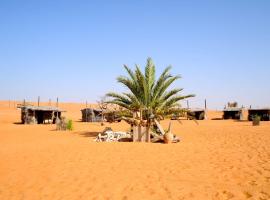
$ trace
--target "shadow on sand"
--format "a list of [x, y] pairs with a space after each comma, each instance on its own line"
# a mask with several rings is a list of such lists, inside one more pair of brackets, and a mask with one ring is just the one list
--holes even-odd
[[98, 136], [99, 132], [92, 132], [87, 131], [83, 132], [75, 132], [75, 134], [77, 134], [83, 137], [87, 137], [94, 138]]
[[210, 120], [223, 120], [223, 118], [213, 118]]
[[21, 122], [15, 122], [12, 124], [19, 125], [25, 125]]
[[243, 122], [241, 123], [246, 122], [252, 122], [248, 120], [234, 120], [234, 122], [241, 122], [239, 123]]

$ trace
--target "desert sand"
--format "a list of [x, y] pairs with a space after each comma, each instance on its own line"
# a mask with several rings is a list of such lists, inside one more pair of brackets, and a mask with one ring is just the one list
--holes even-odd
[[[85, 105], [63, 103], [59, 106], [67, 111], [64, 115], [74, 120], [75, 131], [56, 132], [54, 125], [20, 125], [20, 111], [6, 101], [0, 101], [0, 200], [53, 200], [102, 199], [136, 199], [190, 199], [205, 200], [211, 199], [215, 200], [236, 199], [265, 200], [270, 199], [270, 122], [263, 122], [259, 127], [253, 127], [251, 122], [244, 122], [216, 120], [200, 121], [198, 125], [192, 121], [183, 120], [181, 125], [174, 120], [173, 125], [173, 132], [181, 138], [181, 143], [168, 145], [162, 144], [132, 143], [97, 143], [93, 142], [95, 135], [104, 128], [98, 123], [84, 123], [80, 122], [81, 115], [80, 110]], [[124, 131], [130, 128], [125, 122], [112, 124], [105, 124], [115, 130]], [[221, 116], [219, 112], [210, 112], [209, 117], [214, 118]], [[166, 120], [161, 123], [166, 127], [170, 121]]]

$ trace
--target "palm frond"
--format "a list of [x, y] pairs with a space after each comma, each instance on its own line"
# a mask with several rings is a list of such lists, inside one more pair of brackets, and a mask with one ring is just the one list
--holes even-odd
[[174, 76], [170, 74], [171, 66], [166, 67], [164, 71], [161, 74], [156, 81], [156, 69], [154, 63], [151, 58], [148, 58], [146, 64], [144, 74], [141, 70], [138, 65], [135, 65], [135, 71], [131, 70], [128, 66], [124, 65], [124, 67], [128, 74], [128, 76], [118, 76], [117, 81], [126, 87], [130, 92], [120, 94], [114, 93], [108, 93], [107, 96], [111, 98], [109, 102], [117, 105], [131, 111], [139, 111], [143, 112], [144, 117], [149, 118], [153, 113], [158, 119], [161, 115], [163, 117], [167, 115], [172, 114], [176, 107], [179, 106], [179, 101], [187, 98], [194, 97], [194, 95], [181, 96], [180, 93], [183, 89], [178, 89], [178, 88], [170, 90], [169, 89], [175, 81], [181, 78], [181, 76]]
[[136, 79], [136, 77], [133, 71], [126, 65], [124, 65], [124, 67], [127, 72], [134, 82], [138, 81]]

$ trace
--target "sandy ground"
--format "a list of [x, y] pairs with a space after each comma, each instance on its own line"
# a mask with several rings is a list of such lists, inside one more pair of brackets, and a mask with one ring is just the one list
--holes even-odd
[[[103, 129], [99, 123], [79, 123], [81, 117], [80, 110], [83, 106], [78, 104], [60, 104], [61, 107], [67, 110], [66, 116], [75, 120], [75, 130], [71, 132], [56, 132], [54, 125], [21, 125], [15, 123], [20, 121], [20, 111], [2, 101], [0, 107], [0, 200], [45, 200], [109, 199], [151, 199], [155, 200], [162, 199], [194, 199], [198, 200], [211, 199], [217, 200], [222, 199], [232, 199], [239, 200], [244, 199], [265, 200], [270, 199], [270, 122], [264, 122], [258, 127], [253, 127], [250, 122], [244, 122], [213, 120], [201, 121], [198, 126], [192, 121], [173, 122], [173, 130], [181, 139], [181, 143], [168, 145], [162, 144], [130, 143], [94, 143], [93, 139], [97, 132]], [[114, 124], [105, 124], [116, 130], [126, 130], [130, 127], [122, 122]], [[210, 117], [215, 118], [220, 117], [221, 113], [211, 112]], [[168, 125], [168, 121], [163, 121], [164, 128]]]

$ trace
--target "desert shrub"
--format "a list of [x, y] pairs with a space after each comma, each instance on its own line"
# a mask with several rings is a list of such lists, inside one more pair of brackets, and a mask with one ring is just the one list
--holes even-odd
[[67, 125], [67, 130], [71, 131], [74, 130], [73, 121], [72, 120], [68, 120]]
[[255, 115], [254, 117], [253, 115], [253, 125], [256, 126], [260, 125], [261, 117], [259, 115]]

